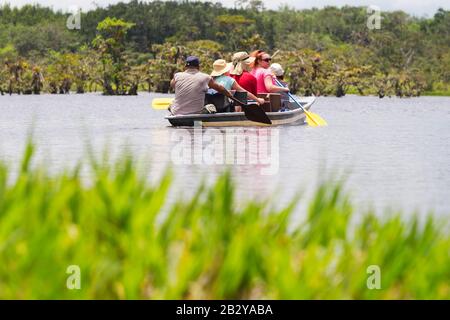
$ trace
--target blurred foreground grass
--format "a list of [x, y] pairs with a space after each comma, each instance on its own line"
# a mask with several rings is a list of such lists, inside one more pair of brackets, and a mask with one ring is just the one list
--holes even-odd
[[[135, 161], [127, 156], [113, 165], [91, 161], [92, 184], [83, 183], [78, 169], [50, 176], [44, 168], [30, 167], [34, 145], [28, 144], [18, 177], [11, 183], [7, 182], [11, 169], [0, 162], [0, 298], [31, 299], [113, 298], [128, 299], [218, 299], [223, 298], [252, 299], [370, 299], [377, 298], [450, 299], [450, 241], [447, 221], [437, 221], [432, 216], [419, 220], [417, 216], [392, 215], [381, 218], [370, 213], [354, 215], [351, 201], [343, 192], [341, 185], [330, 183], [319, 186], [310, 202], [307, 219], [299, 225], [292, 225], [292, 215], [298, 199], [282, 210], [274, 210], [271, 203], [247, 202], [238, 210], [234, 198], [235, 189], [229, 175], [225, 174], [211, 187], [200, 187], [193, 199], [174, 202], [163, 215], [162, 208], [170, 191], [171, 177], [170, 171], [155, 185], [150, 185], [136, 170]], [[79, 265], [81, 272], [81, 290], [69, 290], [66, 286], [69, 265]], [[381, 289], [369, 290], [367, 268], [372, 265], [379, 266], [381, 273]]]

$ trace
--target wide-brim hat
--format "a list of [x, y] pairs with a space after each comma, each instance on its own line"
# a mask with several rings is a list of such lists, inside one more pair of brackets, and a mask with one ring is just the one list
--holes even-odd
[[217, 59], [213, 64], [213, 71], [211, 72], [211, 76], [215, 77], [220, 76], [230, 71], [232, 66], [232, 64], [231, 63], [227, 63], [226, 61], [222, 59]]
[[238, 52], [233, 55], [232, 59], [233, 69], [230, 74], [241, 75], [245, 69], [244, 65], [249, 66], [255, 61], [255, 57], [250, 57], [248, 53], [246, 52]]

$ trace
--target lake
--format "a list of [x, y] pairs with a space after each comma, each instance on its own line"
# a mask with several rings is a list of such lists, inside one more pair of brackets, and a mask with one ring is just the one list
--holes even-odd
[[105, 97], [99, 94], [72, 95], [0, 96], [0, 158], [17, 167], [29, 132], [33, 127], [33, 138], [38, 147], [37, 161], [43, 161], [55, 170], [74, 165], [86, 156], [86, 146], [90, 144], [96, 154], [101, 155], [107, 145], [113, 156], [124, 147], [151, 164], [150, 175], [158, 178], [167, 166], [173, 167], [175, 175], [175, 189], [173, 195], [189, 195], [204, 178], [208, 183], [226, 168], [230, 169], [238, 184], [238, 198], [275, 198], [283, 205], [300, 189], [307, 196], [319, 181], [346, 178], [346, 187], [361, 209], [372, 207], [379, 213], [384, 209], [424, 213], [432, 211], [439, 215], [450, 215], [450, 140], [450, 97], [390, 98], [347, 96], [343, 98], [319, 97], [311, 110], [327, 120], [328, 127], [289, 126], [273, 128], [185, 129], [172, 128], [164, 118], [166, 112], [153, 110], [150, 105], [152, 98], [164, 95], [142, 93], [136, 97]]

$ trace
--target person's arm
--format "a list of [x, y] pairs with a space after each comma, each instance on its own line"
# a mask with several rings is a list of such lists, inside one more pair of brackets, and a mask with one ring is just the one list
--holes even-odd
[[229, 91], [224, 87], [218, 83], [211, 79], [208, 84], [209, 88], [211, 88], [226, 96], [230, 98], [233, 98], [233, 96], [230, 91]]
[[268, 75], [266, 77], [265, 75], [264, 81], [266, 88], [267, 89], [269, 93], [282, 92], [289, 92], [289, 88], [283, 87], [278, 86], [273, 84], [272, 77]]
[[233, 86], [233, 90], [235, 90], [241, 92], [247, 92], [248, 97], [249, 97], [257, 102], [259, 105], [264, 104], [265, 100], [261, 98], [256, 97], [255, 95], [248, 91], [247, 91], [240, 86], [237, 82], [238, 81], [234, 81]]
[[171, 88], [175, 88], [175, 84], [176, 82], [174, 77], [170, 82], [170, 86]]

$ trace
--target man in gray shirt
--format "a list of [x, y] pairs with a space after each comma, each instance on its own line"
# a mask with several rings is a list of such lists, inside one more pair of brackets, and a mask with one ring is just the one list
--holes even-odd
[[232, 97], [232, 94], [221, 85], [215, 82], [212, 77], [204, 73], [200, 72], [200, 62], [198, 58], [194, 56], [189, 56], [186, 60], [185, 71], [183, 72], [176, 73], [170, 83], [171, 87], [175, 89], [175, 98], [170, 108], [171, 113], [175, 115], [184, 114], [190, 114], [201, 113], [204, 106], [205, 94], [209, 87], [223, 94], [228, 97]]

